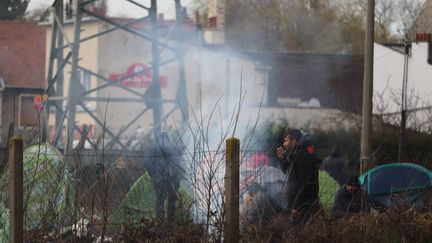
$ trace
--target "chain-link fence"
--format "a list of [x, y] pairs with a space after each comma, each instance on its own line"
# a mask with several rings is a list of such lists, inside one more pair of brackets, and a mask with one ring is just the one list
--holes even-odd
[[[102, 151], [88, 150], [76, 151], [65, 156], [49, 144], [36, 144], [27, 147], [24, 152], [24, 225], [26, 234], [31, 235], [46, 234], [54, 237], [72, 233], [79, 236], [108, 236], [118, 233], [125, 225], [134, 226], [149, 221], [193, 222], [201, 227], [207, 232], [222, 233], [225, 211], [224, 206], [225, 150], [214, 151], [184, 152], [175, 151], [169, 154], [138, 151], [127, 153], [119, 151]], [[269, 151], [248, 150], [240, 152], [240, 184], [239, 205], [242, 223], [254, 222], [283, 212], [285, 200], [284, 196], [287, 179]], [[324, 170], [319, 170], [319, 201], [324, 212], [329, 216], [335, 195], [341, 184]], [[7, 240], [8, 222], [8, 180], [6, 167], [1, 178], [0, 237]]]

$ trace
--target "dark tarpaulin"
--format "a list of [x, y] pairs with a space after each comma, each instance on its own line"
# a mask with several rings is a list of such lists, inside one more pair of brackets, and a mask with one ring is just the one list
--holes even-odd
[[414, 203], [417, 199], [421, 198], [427, 188], [432, 187], [432, 172], [421, 166], [409, 163], [394, 163], [392, 164], [387, 164], [378, 166], [363, 174], [359, 179], [363, 188], [368, 194], [373, 201], [381, 206], [388, 207], [391, 205], [392, 198], [396, 196], [405, 200], [410, 203]]

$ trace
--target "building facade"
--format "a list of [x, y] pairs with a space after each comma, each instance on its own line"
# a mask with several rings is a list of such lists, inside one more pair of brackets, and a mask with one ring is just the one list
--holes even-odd
[[[160, 20], [158, 24], [159, 30], [159, 40], [166, 48], [160, 47], [159, 52], [160, 56], [159, 81], [162, 99], [166, 100], [162, 107], [164, 114], [168, 114], [163, 126], [172, 128], [178, 125], [180, 120], [184, 118], [184, 111], [179, 109], [170, 113], [178, 103], [178, 93], [180, 82], [179, 71], [181, 67], [177, 59], [177, 53], [170, 48], [180, 48], [184, 56], [184, 64], [185, 86], [189, 112], [188, 120], [193, 120], [195, 115], [199, 113], [209, 117], [212, 110], [217, 109], [225, 116], [230, 116], [240, 99], [247, 106], [258, 107], [266, 89], [265, 71], [257, 67], [256, 63], [239, 54], [230, 52], [222, 48], [208, 48], [200, 42], [200, 32], [196, 31], [194, 23], [184, 21], [182, 28], [182, 33], [180, 37], [172, 35], [175, 25], [175, 21]], [[142, 101], [152, 81], [152, 71], [148, 70], [152, 65], [152, 43], [139, 36], [121, 30], [117, 30], [81, 43], [79, 51], [79, 72], [80, 92], [92, 91], [80, 98], [85, 101], [86, 108], [101, 121], [105, 121], [112, 130], [119, 131], [139, 114], [148, 107], [147, 103]], [[88, 18], [82, 21], [81, 39], [107, 30], [112, 27], [108, 23]], [[136, 119], [124, 135], [131, 136], [135, 133], [136, 129], [152, 129], [154, 118], [152, 112], [148, 112]], [[77, 125], [90, 125], [96, 128], [100, 126], [90, 114], [82, 109], [78, 109], [76, 116]], [[67, 97], [71, 73], [70, 64], [64, 68], [64, 87], [63, 92]], [[143, 22], [130, 26], [136, 30], [145, 33], [150, 29], [150, 22]], [[64, 31], [68, 40], [73, 40], [73, 22], [65, 24]], [[51, 40], [51, 25], [45, 25], [47, 32], [46, 40]], [[115, 81], [122, 79], [117, 85], [113, 85], [98, 89], [96, 88]], [[55, 131], [53, 114], [50, 118], [51, 132]], [[123, 19], [111, 19], [119, 23], [123, 23], [131, 20]], [[68, 55], [71, 49], [67, 46], [64, 50], [64, 56]], [[48, 64], [50, 54], [48, 50], [45, 56]], [[143, 71], [138, 76], [132, 73]], [[47, 50], [52, 43], [47, 42]], [[65, 101], [62, 106], [67, 106]]]
[[0, 81], [0, 108], [1, 114], [0, 121], [1, 131], [0, 135], [1, 139], [1, 145], [6, 146], [8, 136], [14, 134], [8, 134], [11, 123], [16, 133], [25, 136], [39, 124], [39, 120], [41, 108], [36, 105], [38, 99], [43, 92], [44, 87], [45, 53], [45, 48], [46, 40], [45, 29], [33, 22], [15, 21], [0, 21]]

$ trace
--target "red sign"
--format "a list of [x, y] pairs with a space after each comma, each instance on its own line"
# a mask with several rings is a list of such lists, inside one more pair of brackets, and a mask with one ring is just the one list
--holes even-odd
[[44, 106], [44, 100], [42, 96], [40, 95], [38, 95], [33, 98], [33, 102], [35, 106], [35, 107], [38, 111], [42, 111]]
[[270, 165], [268, 156], [264, 153], [258, 152], [259, 153], [255, 153], [247, 160], [245, 162], [246, 167], [250, 169], [255, 169], [260, 166], [266, 166]]
[[431, 33], [416, 33], [415, 40], [417, 42], [428, 42], [432, 40], [432, 36]]
[[[142, 63], [135, 63], [128, 67], [127, 71], [124, 73], [118, 74], [114, 73], [109, 75], [109, 79], [113, 81], [116, 81], [122, 79], [126, 77], [130, 77], [120, 82], [123, 85], [129, 87], [134, 87], [143, 88], [147, 87], [151, 84], [152, 80], [152, 74], [151, 70], [142, 71], [149, 68], [146, 65]], [[168, 78], [165, 76], [160, 75], [159, 80], [161, 88], [166, 88], [167, 86], [167, 82]], [[137, 73], [140, 72], [139, 74], [132, 76], [135, 73]]]

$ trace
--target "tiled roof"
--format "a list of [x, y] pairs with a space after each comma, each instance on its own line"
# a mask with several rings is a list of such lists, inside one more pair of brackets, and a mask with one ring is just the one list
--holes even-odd
[[363, 56], [321, 54], [295, 53], [282, 53], [250, 52], [245, 54], [254, 59], [254, 61], [270, 67], [269, 76], [269, 84], [268, 91], [269, 105], [274, 106], [278, 105], [277, 98], [297, 98], [307, 102], [314, 97], [319, 100], [321, 107], [326, 108], [333, 108], [356, 113], [360, 113], [362, 105], [363, 73]]
[[0, 21], [0, 69], [3, 76], [6, 87], [31, 88], [44, 88], [45, 67], [46, 31], [35, 22], [13, 21]]
[[432, 33], [432, 0], [426, 0], [422, 8], [422, 9], [416, 18], [409, 31], [410, 37], [414, 40], [417, 33]]

